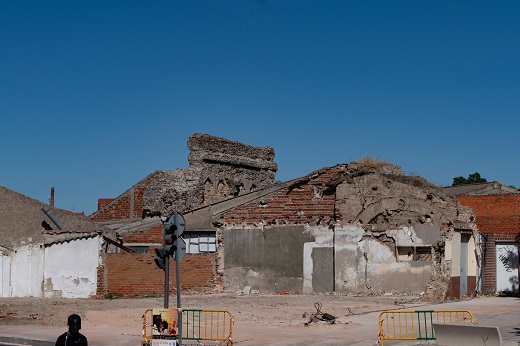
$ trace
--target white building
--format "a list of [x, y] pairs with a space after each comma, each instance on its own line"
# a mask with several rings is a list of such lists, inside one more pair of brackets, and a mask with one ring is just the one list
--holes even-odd
[[104, 264], [104, 248], [105, 240], [102, 229], [89, 221], [84, 215], [55, 208], [8, 189], [0, 186], [0, 257], [0, 297], [51, 297], [86, 298], [96, 295], [98, 284], [98, 268]]

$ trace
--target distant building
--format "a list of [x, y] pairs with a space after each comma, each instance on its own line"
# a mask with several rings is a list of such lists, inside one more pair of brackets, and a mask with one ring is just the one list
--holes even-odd
[[519, 260], [520, 228], [520, 197], [519, 190], [494, 182], [449, 187], [443, 188], [446, 193], [457, 197], [461, 204], [473, 208], [476, 213], [476, 222], [482, 238], [480, 242], [482, 246], [481, 255], [482, 290], [487, 293], [494, 293], [517, 294], [519, 290]]

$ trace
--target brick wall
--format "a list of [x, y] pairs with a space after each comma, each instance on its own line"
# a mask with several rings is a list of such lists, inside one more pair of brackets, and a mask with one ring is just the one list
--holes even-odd
[[316, 174], [314, 178], [309, 181], [304, 181], [279, 191], [268, 197], [263, 198], [261, 201], [255, 201], [227, 212], [220, 218], [220, 222], [229, 225], [237, 225], [244, 224], [255, 225], [263, 223], [265, 225], [272, 225], [318, 223], [322, 220], [335, 220], [335, 189], [324, 189], [325, 183], [330, 180], [333, 175], [337, 173], [334, 169], [329, 169], [320, 174]]
[[502, 195], [489, 195], [467, 196], [458, 196], [457, 198], [462, 205], [472, 207], [475, 211], [477, 216], [476, 221], [478, 227], [481, 233], [514, 234], [520, 233], [520, 194], [504, 194]]
[[100, 209], [90, 216], [91, 221], [98, 221], [119, 220], [137, 218], [143, 217], [143, 193], [151, 178], [147, 177], [137, 184], [109, 203], [104, 205]]
[[129, 246], [133, 243], [163, 243], [163, 227], [164, 226], [160, 225], [149, 230], [140, 232], [135, 232], [128, 236], [121, 237], [125, 246]]
[[105, 272], [106, 274], [105, 266], [98, 266], [97, 269], [97, 287], [96, 296], [98, 297], [102, 297], [107, 293], [106, 288], [106, 279]]
[[496, 289], [496, 242], [519, 242], [520, 232], [520, 194], [504, 194], [501, 195], [456, 196], [462, 205], [472, 207], [476, 213], [476, 221], [478, 229], [484, 236], [482, 252], [483, 260], [483, 274], [482, 291], [486, 293], [493, 293]]
[[[106, 281], [107, 293], [115, 293], [130, 296], [161, 296], [164, 292], [164, 271], [158, 268], [154, 261], [155, 256], [151, 253], [110, 253], [106, 255]], [[214, 288], [215, 258], [215, 254], [186, 254], [181, 263], [181, 290], [202, 291], [208, 290]], [[175, 292], [176, 287], [175, 276], [175, 261], [170, 260], [170, 281], [169, 285], [170, 292]]]
[[98, 199], [98, 206], [97, 208], [98, 210], [110, 203], [115, 199], [113, 198], [102, 198]]

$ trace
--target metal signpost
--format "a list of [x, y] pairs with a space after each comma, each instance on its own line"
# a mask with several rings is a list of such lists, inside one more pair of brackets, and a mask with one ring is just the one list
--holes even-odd
[[176, 287], [177, 301], [178, 319], [177, 323], [179, 327], [178, 330], [178, 345], [182, 346], [182, 313], [180, 295], [180, 262], [186, 253], [186, 242], [181, 237], [182, 234], [185, 228], [185, 220], [181, 213], [176, 212], [164, 221], [163, 237], [164, 239], [164, 247], [159, 249], [155, 249], [155, 253], [159, 257], [155, 259], [156, 266], [164, 270], [165, 274], [164, 305], [166, 309], [169, 307], [169, 257], [171, 256], [176, 262]]
[[177, 226], [175, 233], [176, 237], [176, 249], [172, 257], [175, 259], [176, 265], [176, 284], [177, 302], [178, 318], [177, 322], [178, 326], [178, 344], [182, 346], [182, 315], [180, 293], [180, 261], [184, 256], [186, 252], [186, 244], [184, 240], [180, 237], [183, 232], [185, 228], [185, 221], [183, 216], [179, 213], [175, 212], [172, 217], [174, 218], [174, 222]]

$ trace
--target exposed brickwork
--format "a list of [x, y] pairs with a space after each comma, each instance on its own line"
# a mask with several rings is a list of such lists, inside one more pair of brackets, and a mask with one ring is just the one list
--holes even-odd
[[106, 290], [106, 285], [105, 266], [98, 266], [97, 269], [97, 289], [96, 296], [99, 297], [104, 297], [107, 291]]
[[480, 232], [484, 233], [511, 234], [516, 234], [520, 233], [520, 194], [504, 194], [502, 195], [489, 195], [467, 196], [458, 196], [457, 198], [462, 205], [472, 207], [476, 212], [477, 217], [476, 222], [479, 228]]
[[476, 213], [476, 222], [479, 229], [486, 239], [483, 242], [483, 281], [482, 290], [486, 293], [493, 293], [496, 289], [496, 242], [519, 242], [520, 232], [520, 194], [502, 194], [499, 195], [456, 196], [462, 205], [472, 207]]
[[[112, 253], [107, 255], [106, 265], [107, 271], [107, 293], [115, 293], [130, 296], [161, 296], [164, 292], [164, 272], [155, 265], [154, 256], [150, 253], [143, 254], [139, 253]], [[215, 254], [187, 254], [181, 262], [181, 289], [185, 290], [198, 291], [208, 290], [214, 287], [214, 261]], [[170, 277], [169, 288], [170, 292], [175, 292], [176, 286], [175, 261], [170, 260]]]
[[115, 199], [113, 198], [101, 198], [99, 199], [98, 200], [98, 206], [97, 208], [98, 210], [102, 208], [113, 201]]
[[133, 243], [163, 243], [163, 226], [161, 225], [153, 228], [147, 231], [139, 232], [135, 232], [128, 236], [124, 236], [122, 239], [125, 246], [131, 245]]
[[255, 147], [213, 136], [201, 134], [195, 134], [187, 141], [190, 152], [188, 159], [190, 166], [186, 169], [180, 169], [168, 171], [157, 171], [151, 174], [114, 200], [107, 204], [107, 199], [99, 200], [98, 210], [90, 217], [92, 221], [105, 221], [129, 219], [160, 214], [169, 215], [176, 211], [182, 212], [225, 199], [274, 185], [274, 180], [278, 165], [274, 161], [274, 149], [267, 147]]
[[89, 217], [93, 221], [98, 221], [119, 220], [137, 218], [142, 217], [143, 213], [143, 204], [142, 197], [147, 180], [146, 178], [138, 184], [124, 193], [116, 199], [106, 205]]
[[220, 218], [220, 223], [228, 225], [239, 225], [243, 224], [254, 225], [269, 225], [302, 224], [310, 223], [314, 225], [319, 224], [326, 224], [335, 220], [335, 189], [325, 189], [325, 183], [338, 172], [334, 169], [327, 169], [329, 170], [318, 171], [312, 179], [302, 181], [261, 199], [234, 209], [226, 213]]

